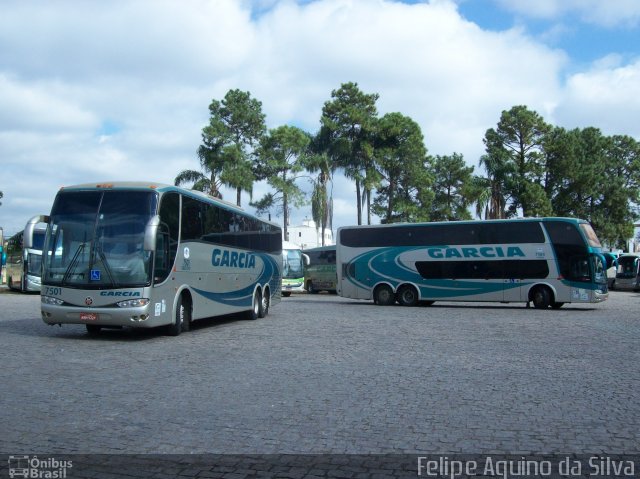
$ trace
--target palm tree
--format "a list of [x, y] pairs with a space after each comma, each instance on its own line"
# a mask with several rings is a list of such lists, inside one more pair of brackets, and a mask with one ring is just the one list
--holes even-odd
[[175, 185], [179, 186], [190, 183], [192, 184], [192, 189], [206, 193], [217, 198], [223, 198], [220, 191], [221, 183], [218, 176], [220, 172], [220, 168], [216, 168], [215, 155], [212, 155], [210, 150], [201, 145], [198, 150], [198, 155], [203, 172], [195, 170], [182, 170], [175, 179]]

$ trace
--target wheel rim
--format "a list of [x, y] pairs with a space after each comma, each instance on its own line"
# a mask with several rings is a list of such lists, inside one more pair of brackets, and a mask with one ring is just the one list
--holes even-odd
[[254, 297], [254, 303], [253, 307], [255, 315], [257, 316], [259, 313], [260, 306], [260, 302], [261, 300], [257, 297], [259, 293], [257, 291]]
[[392, 293], [389, 289], [389, 288], [384, 287], [386, 288], [381, 288], [378, 293], [379, 301], [386, 303], [390, 301]]
[[267, 294], [264, 294], [262, 297], [262, 309], [264, 314], [266, 315], [267, 312], [269, 307], [269, 299]]
[[402, 296], [403, 300], [406, 304], [410, 304], [414, 302], [415, 300], [415, 295], [413, 291], [408, 288], [403, 291], [403, 292]]

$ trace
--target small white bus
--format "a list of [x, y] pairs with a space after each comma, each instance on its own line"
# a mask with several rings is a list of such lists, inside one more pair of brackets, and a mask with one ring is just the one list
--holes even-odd
[[27, 223], [24, 229], [10, 238], [7, 243], [5, 272], [7, 280], [7, 284], [10, 289], [23, 292], [39, 292], [41, 288], [41, 258], [46, 229], [45, 216], [39, 215], [31, 218]]

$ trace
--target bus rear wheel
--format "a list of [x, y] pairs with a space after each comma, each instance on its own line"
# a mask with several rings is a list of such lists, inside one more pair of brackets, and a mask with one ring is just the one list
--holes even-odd
[[403, 285], [398, 289], [397, 296], [397, 300], [400, 305], [412, 307], [417, 305], [419, 300], [419, 295], [415, 287], [411, 285]]
[[374, 291], [374, 302], [379, 305], [383, 306], [387, 306], [395, 304], [395, 296], [391, 287], [388, 285], [383, 284], [378, 286]]
[[552, 294], [548, 287], [542, 286], [538, 286], [532, 291], [531, 296], [531, 300], [533, 304], [536, 309], [545, 309], [549, 307], [552, 303]]

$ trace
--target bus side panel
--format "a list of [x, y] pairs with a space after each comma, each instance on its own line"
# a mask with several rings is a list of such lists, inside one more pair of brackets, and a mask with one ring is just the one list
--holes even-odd
[[174, 277], [178, 285], [187, 285], [192, 295], [193, 307], [192, 319], [197, 319], [235, 313], [251, 309], [254, 295], [257, 287], [262, 291], [269, 288], [272, 305], [279, 302], [281, 261], [278, 255], [253, 252], [198, 242], [190, 242], [181, 244], [176, 260]]

